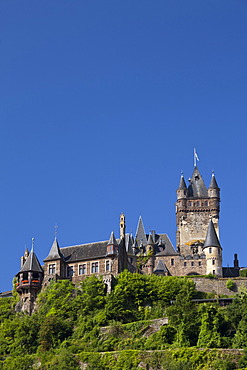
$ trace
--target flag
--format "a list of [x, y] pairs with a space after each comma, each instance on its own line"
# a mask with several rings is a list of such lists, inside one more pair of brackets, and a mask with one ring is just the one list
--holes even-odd
[[197, 161], [199, 161], [198, 154], [197, 156], [196, 149], [194, 147], [194, 156]]

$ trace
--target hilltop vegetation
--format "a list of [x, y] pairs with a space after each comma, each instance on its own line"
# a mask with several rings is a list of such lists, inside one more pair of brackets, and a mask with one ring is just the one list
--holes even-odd
[[[118, 276], [113, 292], [107, 295], [103, 281], [93, 276], [84, 280], [77, 288], [68, 280], [53, 282], [38, 296], [38, 311], [31, 316], [15, 313], [14, 308], [17, 297], [0, 299], [0, 369], [65, 369], [136, 369], [140, 366], [151, 369], [187, 370], [200, 369], [228, 370], [247, 367], [247, 356], [241, 355], [239, 351], [221, 350], [216, 349], [238, 349], [247, 347], [247, 295], [243, 294], [227, 307], [223, 309], [216, 304], [207, 304], [197, 305], [191, 302], [191, 298], [202, 297], [202, 293], [196, 291], [193, 281], [187, 278], [148, 276], [124, 272]], [[150, 330], [151, 320], [168, 317], [168, 323], [154, 331]]]

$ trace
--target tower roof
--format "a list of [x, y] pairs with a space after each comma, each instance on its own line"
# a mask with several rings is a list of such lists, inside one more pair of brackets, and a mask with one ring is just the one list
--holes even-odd
[[147, 240], [147, 245], [154, 245], [154, 241], [152, 235], [153, 234], [149, 234], [148, 241]]
[[32, 250], [29, 255], [23, 266], [20, 271], [21, 272], [26, 272], [30, 271], [37, 272], [43, 272], [43, 270], [40, 264], [36, 255], [33, 250]]
[[183, 174], [181, 174], [180, 181], [179, 185], [178, 190], [186, 190], [187, 188], [184, 178]]
[[156, 267], [154, 271], [154, 273], [167, 273], [168, 271], [163, 261], [159, 259]]
[[44, 261], [52, 260], [56, 260], [64, 257], [63, 256], [62, 254], [61, 254], [59, 245], [56, 236], [55, 238], [49, 253], [47, 257], [46, 257]]
[[112, 230], [110, 237], [110, 238], [107, 245], [113, 245], [117, 246], [118, 244], [114, 235], [114, 233]]
[[197, 167], [195, 166], [192, 176], [190, 180], [190, 184], [188, 188], [188, 195], [189, 197], [198, 198], [204, 198], [208, 197], [208, 194], [207, 189], [200, 173]]
[[147, 245], [147, 240], [145, 231], [141, 215], [139, 218], [136, 234], [136, 239], [138, 243], [139, 246], [140, 244], [141, 242], [144, 246]]
[[219, 189], [215, 176], [213, 171], [210, 184], [209, 188], [212, 188]]
[[204, 248], [209, 247], [219, 247], [221, 248], [219, 240], [215, 230], [214, 223], [213, 225], [212, 218], [209, 223], [207, 232], [206, 239], [204, 244]]

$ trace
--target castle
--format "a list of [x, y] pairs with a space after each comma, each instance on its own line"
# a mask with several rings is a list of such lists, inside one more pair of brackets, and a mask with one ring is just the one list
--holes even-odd
[[126, 232], [125, 214], [120, 215], [120, 227], [119, 238], [115, 238], [113, 231], [110, 235], [109, 240], [60, 248], [56, 237], [47, 256], [44, 260], [44, 264], [42, 267], [32, 247], [30, 254], [27, 249], [21, 260], [21, 268], [17, 275], [16, 289], [20, 296], [20, 300], [18, 304], [17, 309], [31, 313], [35, 307], [35, 301], [38, 293], [42, 287], [47, 285], [51, 279], [69, 279], [74, 283], [78, 283], [86, 277], [93, 275], [101, 275], [110, 292], [113, 277], [125, 269], [143, 274], [169, 275], [176, 276], [213, 274], [218, 277], [235, 277], [239, 275], [239, 268], [236, 254], [233, 268], [222, 268], [222, 248], [220, 244], [219, 237], [220, 191], [214, 173], [212, 173], [210, 185], [206, 187], [199, 170], [195, 164], [193, 173], [187, 186], [182, 173], [177, 191], [176, 212], [176, 250], [173, 246], [167, 234], [158, 234], [154, 231], [146, 234], [143, 222], [140, 216], [135, 236]]

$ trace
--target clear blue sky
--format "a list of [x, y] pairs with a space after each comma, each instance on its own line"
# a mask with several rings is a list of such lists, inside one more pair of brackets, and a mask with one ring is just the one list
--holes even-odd
[[208, 186], [213, 169], [222, 193], [220, 226], [225, 265], [232, 265], [233, 253], [238, 252], [241, 266], [247, 266], [246, 241], [247, 217], [246, 125], [247, 119], [247, 0], [157, 0], [153, 1], [79, 0], [30, 1], [9, 0], [0, 2], [0, 246], [1, 250], [0, 271], [0, 287], [2, 291], [10, 289], [13, 276], [19, 271], [19, 260], [26, 246], [31, 248], [31, 238], [35, 236], [35, 250], [41, 262], [47, 256], [54, 237], [54, 224], [58, 224], [58, 238], [61, 246], [107, 239], [113, 229], [118, 236], [119, 213], [125, 211], [128, 231], [135, 232], [138, 218], [142, 214], [147, 232], [151, 229], [167, 233], [175, 245], [175, 193], [182, 169], [187, 180], [193, 172], [193, 147], [196, 146], [200, 161], [198, 166]]

